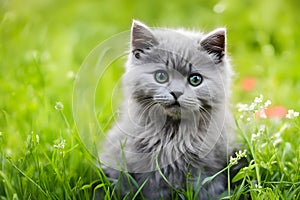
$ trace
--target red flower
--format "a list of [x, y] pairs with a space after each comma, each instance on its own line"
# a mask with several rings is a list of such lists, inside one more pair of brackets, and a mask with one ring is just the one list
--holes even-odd
[[274, 107], [270, 107], [265, 109], [261, 111], [256, 113], [256, 117], [259, 118], [263, 118], [263, 116], [269, 118], [281, 118], [285, 117], [287, 113], [287, 109], [285, 107], [281, 106], [272, 106]]
[[253, 77], [247, 77], [243, 79], [241, 83], [241, 86], [242, 90], [247, 91], [245, 92], [249, 92], [252, 91], [255, 87], [256, 83], [256, 79]]
[[265, 109], [265, 114], [266, 114], [268, 118], [276, 117], [280, 118], [284, 117], [287, 113], [287, 109], [285, 107], [281, 106], [275, 106], [273, 107], [272, 107]]

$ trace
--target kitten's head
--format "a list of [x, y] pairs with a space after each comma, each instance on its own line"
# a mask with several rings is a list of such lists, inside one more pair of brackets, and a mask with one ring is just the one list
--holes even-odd
[[124, 80], [126, 96], [148, 109], [156, 107], [168, 116], [174, 119], [185, 118], [188, 113], [201, 113], [210, 112], [210, 110], [218, 105], [224, 105], [229, 91], [230, 66], [227, 61], [226, 54], [226, 30], [222, 28], [217, 29], [207, 34], [183, 30], [165, 29], [154, 29], [150, 28], [138, 21], [133, 21], [131, 32], [130, 54], [127, 62]]

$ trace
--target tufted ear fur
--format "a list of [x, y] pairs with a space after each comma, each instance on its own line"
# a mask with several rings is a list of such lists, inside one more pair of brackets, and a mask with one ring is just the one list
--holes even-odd
[[206, 51], [210, 54], [214, 54], [217, 58], [219, 62], [221, 62], [223, 57], [224, 57], [226, 49], [226, 29], [224, 28], [219, 28], [209, 33], [201, 39], [200, 44], [202, 49]]
[[148, 49], [158, 44], [158, 43], [150, 28], [145, 25], [139, 21], [133, 20], [131, 31], [131, 49], [134, 50], [139, 50]]

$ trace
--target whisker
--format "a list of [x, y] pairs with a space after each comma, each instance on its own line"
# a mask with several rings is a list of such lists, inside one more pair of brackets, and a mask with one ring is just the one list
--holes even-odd
[[156, 103], [152, 102], [148, 102], [150, 103], [144, 106], [146, 107], [143, 107], [143, 109], [141, 113], [139, 114], [144, 115], [145, 112], [149, 111], [149, 109]]

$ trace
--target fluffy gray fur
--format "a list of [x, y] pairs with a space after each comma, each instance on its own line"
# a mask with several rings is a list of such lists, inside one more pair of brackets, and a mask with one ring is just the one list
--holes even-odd
[[[120, 171], [127, 171], [140, 185], [147, 180], [141, 194], [147, 199], [171, 199], [172, 191], [170, 185], [162, 178], [162, 172], [175, 189], [185, 189], [187, 181], [194, 184], [195, 191], [199, 186], [196, 182], [213, 175], [225, 167], [228, 155], [232, 153], [232, 146], [234, 138], [232, 133], [233, 125], [233, 120], [228, 108], [228, 100], [230, 93], [231, 66], [226, 55], [226, 31], [223, 27], [206, 34], [178, 29], [168, 29], [150, 28], [138, 21], [132, 23], [130, 52], [126, 66], [126, 71], [123, 77], [123, 86], [124, 98], [120, 118], [109, 132], [105, 142], [102, 146], [100, 157], [104, 164], [105, 171], [109, 177], [117, 179], [120, 175]], [[200, 187], [199, 199], [215, 199], [226, 190], [227, 180], [226, 175], [222, 174]], [[203, 79], [201, 84], [197, 86], [190, 85], [187, 78], [192, 74], [200, 74]], [[155, 80], [155, 73], [159, 70], [164, 70], [168, 75], [168, 80], [161, 84]], [[120, 185], [121, 189], [124, 195], [129, 188], [127, 180]]]

